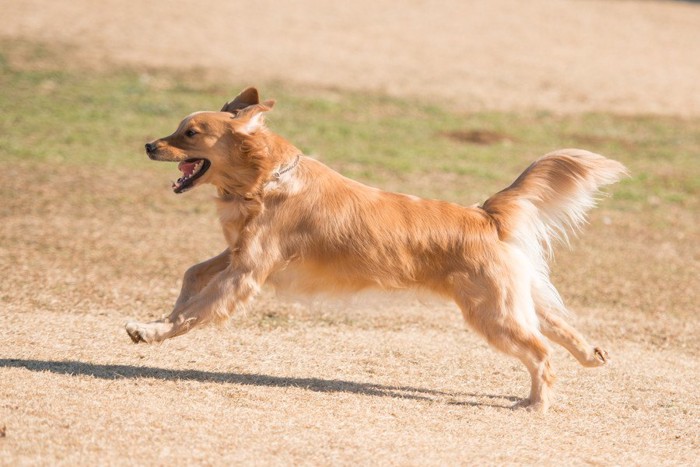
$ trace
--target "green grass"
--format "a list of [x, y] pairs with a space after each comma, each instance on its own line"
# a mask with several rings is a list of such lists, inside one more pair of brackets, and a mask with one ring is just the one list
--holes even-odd
[[[473, 202], [510, 182], [532, 159], [560, 147], [583, 147], [620, 160], [629, 166], [634, 176], [616, 189], [615, 206], [624, 209], [641, 209], [646, 202], [660, 202], [695, 209], [700, 197], [700, 121], [646, 116], [634, 117], [594, 114], [560, 116], [547, 113], [455, 113], [435, 105], [370, 94], [288, 88], [279, 84], [271, 84], [261, 89], [264, 98], [276, 98], [278, 103], [268, 119], [269, 126], [305, 151], [347, 174], [374, 184], [409, 188], [423, 196], [450, 197], [458, 201]], [[200, 82], [196, 73], [118, 71], [111, 73], [19, 70], [10, 66], [6, 57], [0, 55], [0, 113], [0, 158], [10, 161], [19, 159], [64, 164], [97, 164], [107, 167], [124, 166], [173, 174], [173, 168], [149, 162], [142, 151], [143, 142], [172, 133], [181, 118], [194, 110], [217, 109], [244, 86], [237, 84]], [[493, 141], [485, 145], [467, 141], [474, 131], [496, 135]], [[466, 139], [447, 135], [464, 134]]]

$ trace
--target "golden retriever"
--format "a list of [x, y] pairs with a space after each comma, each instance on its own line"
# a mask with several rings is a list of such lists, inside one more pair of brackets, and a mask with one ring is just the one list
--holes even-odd
[[622, 164], [584, 150], [568, 149], [551, 152], [533, 163], [508, 187], [478, 206], [470, 207], [383, 191], [346, 178], [318, 161], [303, 155], [299, 149], [264, 126], [264, 114], [272, 109], [274, 101], [260, 102], [256, 88], [248, 88], [217, 112], [197, 112], [186, 117], [173, 134], [146, 144], [147, 155], [153, 160], [177, 162], [182, 175], [172, 186], [177, 194], [206, 183], [216, 186], [218, 211], [228, 248], [221, 254], [187, 270], [174, 310], [168, 317], [149, 323], [128, 322], [125, 329], [134, 342], [156, 343], [211, 322], [224, 320], [254, 297], [265, 283], [303, 293], [329, 292], [350, 293], [369, 288], [425, 290], [456, 301], [467, 323], [497, 349], [522, 361], [531, 375], [530, 397], [519, 405], [545, 412], [554, 378], [550, 365], [550, 349], [545, 337], [567, 349], [583, 366], [594, 367], [607, 363], [607, 351], [589, 344], [581, 334], [563, 320], [567, 311], [549, 276], [547, 260], [551, 252], [551, 242], [580, 227], [601, 186], [617, 182], [627, 171]]

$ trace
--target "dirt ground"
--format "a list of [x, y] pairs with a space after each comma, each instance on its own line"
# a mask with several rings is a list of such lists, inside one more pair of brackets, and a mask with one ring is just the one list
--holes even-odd
[[[0, 465], [63, 465], [74, 464], [411, 465], [496, 464], [695, 465], [700, 454], [700, 353], [698, 312], [700, 255], [697, 213], [679, 212], [676, 229], [650, 230], [634, 212], [607, 212], [604, 203], [571, 253], [560, 249], [554, 281], [577, 314], [575, 325], [612, 354], [612, 365], [595, 371], [581, 368], [560, 348], [553, 359], [558, 377], [554, 407], [546, 416], [508, 409], [527, 394], [528, 376], [517, 362], [498, 354], [465, 328], [457, 310], [446, 304], [389, 299], [376, 304], [282, 303], [267, 291], [250, 311], [237, 316], [222, 329], [208, 328], [153, 347], [133, 345], [121, 328], [127, 318], [148, 319], [169, 312], [183, 267], [224, 249], [209, 192], [195, 191], [184, 198], [173, 196], [147, 172], [44, 165], [30, 161], [3, 167], [0, 240]], [[610, 2], [454, 2], [451, 8], [418, 1], [398, 11], [382, 3], [361, 0], [344, 5], [313, 1], [229, 3], [203, 2], [65, 2], [1, 0], [0, 36], [65, 46], [66, 66], [105, 68], [116, 65], [198, 67], [209, 77], [229, 73], [232, 81], [288, 80], [301, 85], [374, 90], [453, 103], [459, 107], [510, 110], [537, 108], [568, 112], [594, 109], [617, 112], [700, 115], [697, 72], [700, 68], [700, 6], [687, 3], [638, 1]]]
[[313, 86], [374, 90], [398, 96], [416, 96], [462, 108], [510, 110], [537, 108], [560, 112], [602, 110], [623, 113], [653, 113], [700, 116], [700, 52], [700, 5], [685, 2], [504, 0], [473, 2], [454, 1], [438, 2], [415, 0], [403, 2], [364, 0], [333, 2], [318, 0], [237, 2], [166, 0], [144, 2], [115, 0], [91, 1], [1, 0], [0, 38], [35, 40], [64, 45], [70, 55], [65, 64], [103, 68], [115, 63], [154, 67], [199, 68], [216, 75], [216, 80], [255, 83], [270, 80]]

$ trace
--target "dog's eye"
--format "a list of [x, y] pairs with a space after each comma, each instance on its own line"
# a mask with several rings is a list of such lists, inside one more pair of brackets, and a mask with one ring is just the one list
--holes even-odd
[[192, 138], [190, 137], [194, 137], [197, 133], [198, 132], [192, 129], [190, 129], [186, 131], [186, 136]]

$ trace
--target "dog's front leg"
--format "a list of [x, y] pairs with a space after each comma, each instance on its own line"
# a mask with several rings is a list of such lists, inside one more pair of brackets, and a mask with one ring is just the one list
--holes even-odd
[[196, 327], [212, 322], [225, 320], [238, 308], [250, 301], [259, 291], [263, 276], [257, 271], [229, 266], [214, 276], [199, 294], [192, 297], [185, 303], [179, 306], [166, 318], [149, 323], [130, 322], [126, 324], [126, 331], [134, 342], [156, 343], [183, 334]]
[[184, 305], [194, 296], [204, 289], [204, 288], [212, 279], [215, 275], [228, 267], [231, 261], [231, 252], [228, 248], [223, 252], [215, 257], [190, 267], [184, 274], [181, 291], [174, 308], [177, 309]]

